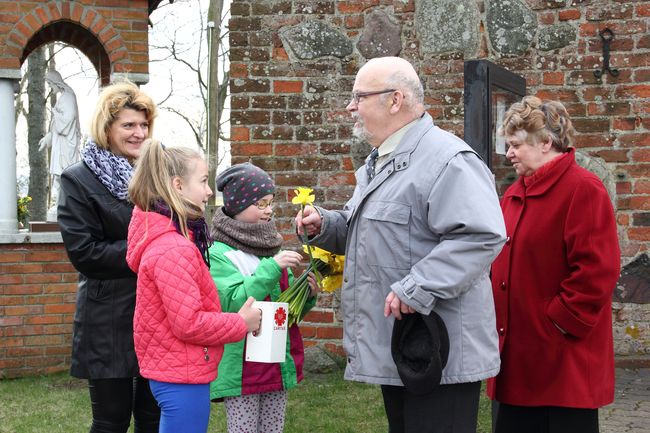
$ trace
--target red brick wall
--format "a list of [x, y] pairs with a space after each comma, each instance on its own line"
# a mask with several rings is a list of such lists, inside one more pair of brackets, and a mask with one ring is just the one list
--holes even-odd
[[[68, 261], [62, 244], [0, 244], [0, 378], [45, 373], [67, 369], [69, 365], [77, 275]], [[19, 1], [0, 1], [0, 78], [19, 78], [21, 65], [33, 50], [44, 43], [59, 41], [73, 45], [82, 51], [94, 65], [103, 84], [107, 84], [114, 74], [130, 74], [134, 82], [146, 82], [148, 71], [148, 0]]]
[[[420, 55], [418, 38], [414, 24], [415, 0], [371, 0], [339, 1], [291, 0], [268, 2], [234, 0], [231, 7], [230, 42], [232, 109], [232, 163], [250, 160], [272, 173], [279, 188], [279, 202], [288, 203], [296, 186], [315, 187], [317, 203], [329, 207], [340, 207], [351, 194], [354, 182], [350, 139], [351, 117], [345, 112], [356, 71], [365, 61], [356, 48], [351, 56], [343, 59], [329, 58], [291, 61], [279, 35], [280, 29], [309, 20], [318, 20], [343, 32], [356, 44], [369, 13], [378, 7], [393, 15], [402, 25], [402, 50], [400, 55], [415, 64], [425, 84], [425, 101], [436, 124], [463, 137], [463, 55]], [[543, 98], [558, 99], [568, 107], [578, 132], [576, 146], [583, 152], [603, 159], [616, 180], [616, 202], [623, 263], [629, 262], [650, 247], [650, 93], [650, 2], [618, 0], [564, 2], [560, 1], [526, 0], [527, 5], [535, 11], [540, 27], [564, 22], [576, 25], [577, 41], [568, 47], [548, 52], [537, 51], [535, 44], [521, 57], [499, 58], [488, 50], [485, 26], [481, 25], [481, 42], [477, 58], [486, 58], [524, 76], [530, 92]], [[331, 335], [340, 335], [340, 323], [332, 314], [309, 315], [303, 328], [312, 345], [324, 336], [328, 344], [337, 344]], [[598, 32], [606, 26], [616, 34], [611, 47], [611, 66], [620, 69], [619, 77], [606, 75], [600, 83], [592, 73], [602, 65], [602, 46]], [[279, 204], [277, 211], [280, 226], [289, 241], [298, 246], [291, 225], [296, 206]], [[484, 23], [486, 2], [477, 0]], [[329, 297], [319, 303], [328, 312]]]
[[62, 244], [4, 244], [0, 249], [0, 379], [27, 375], [42, 374], [69, 369], [70, 360], [72, 327], [77, 281], [77, 273], [69, 262]]
[[80, 1], [0, 1], [0, 69], [20, 70], [20, 66], [32, 50], [43, 44], [54, 40], [69, 43], [84, 52], [95, 66], [103, 84], [107, 84], [112, 73], [125, 73], [148, 74], [148, 1], [144, 0], [125, 1], [121, 0], [86, 0]]

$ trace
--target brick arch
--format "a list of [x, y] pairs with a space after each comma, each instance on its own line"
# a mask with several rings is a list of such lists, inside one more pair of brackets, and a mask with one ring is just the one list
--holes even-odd
[[50, 2], [35, 8], [16, 23], [7, 36], [6, 54], [15, 58], [18, 63], [18, 69], [33, 50], [44, 44], [55, 41], [67, 43], [82, 51], [90, 60], [96, 69], [102, 85], [109, 84], [111, 73], [117, 70], [121, 71], [126, 68], [117, 66], [119, 62], [128, 57], [128, 51], [121, 36], [113, 27], [96, 9], [73, 2]]
[[20, 62], [22, 64], [33, 50], [44, 44], [56, 41], [63, 42], [75, 47], [85, 54], [94, 66], [103, 86], [110, 81], [111, 63], [109, 58], [101, 43], [86, 29], [74, 23], [60, 21], [47, 26], [38, 31], [28, 43], [23, 52]]

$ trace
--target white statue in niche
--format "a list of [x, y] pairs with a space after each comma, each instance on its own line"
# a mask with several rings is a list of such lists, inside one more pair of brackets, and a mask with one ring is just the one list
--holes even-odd
[[57, 222], [57, 206], [60, 183], [60, 176], [64, 169], [79, 160], [79, 145], [81, 141], [81, 133], [79, 123], [79, 116], [76, 96], [71, 87], [64, 82], [60, 74], [53, 69], [47, 73], [46, 80], [52, 90], [60, 92], [56, 103], [53, 109], [49, 132], [39, 141], [39, 152], [51, 147], [49, 170], [51, 177], [51, 192], [50, 196], [52, 204], [47, 211], [47, 221]]

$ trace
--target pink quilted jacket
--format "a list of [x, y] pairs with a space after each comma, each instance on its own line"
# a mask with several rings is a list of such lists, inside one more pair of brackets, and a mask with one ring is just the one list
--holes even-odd
[[239, 341], [245, 337], [247, 329], [244, 319], [238, 313], [222, 313], [217, 291], [208, 269], [195, 245], [177, 232], [169, 218], [154, 212], [144, 212], [136, 206], [129, 226], [127, 258], [128, 265], [138, 274], [136, 302], [134, 320], [134, 336], [135, 348], [142, 376], [159, 381], [175, 383], [208, 383], [216, 378], [218, 364], [222, 356], [224, 344]]

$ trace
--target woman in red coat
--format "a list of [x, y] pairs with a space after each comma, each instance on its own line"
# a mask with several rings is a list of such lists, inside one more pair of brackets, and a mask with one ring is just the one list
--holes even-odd
[[499, 402], [495, 427], [495, 433], [521, 432], [534, 433], [580, 432], [598, 433], [598, 408], [614, 401], [614, 368], [611, 297], [620, 272], [620, 255], [615, 217], [608, 193], [597, 176], [578, 166], [575, 161], [575, 149], [570, 147], [573, 131], [568, 113], [561, 103], [528, 96], [512, 106], [506, 114], [503, 129], [508, 147], [507, 156], [520, 178], [505, 192], [502, 203], [508, 238], [503, 250], [493, 264], [492, 279], [501, 355], [501, 372], [488, 382], [488, 396]]

